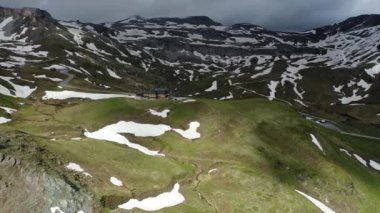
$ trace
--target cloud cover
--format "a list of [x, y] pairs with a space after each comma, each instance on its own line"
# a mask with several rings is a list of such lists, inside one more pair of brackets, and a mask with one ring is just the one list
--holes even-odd
[[349, 17], [364, 14], [375, 14], [380, 13], [380, 0], [105, 0], [0, 0], [0, 6], [17, 8], [24, 7], [37, 7], [49, 11], [55, 18], [65, 20], [80, 20], [84, 22], [104, 22], [120, 20], [133, 15], [141, 15], [145, 17], [180, 17], [196, 15], [206, 15], [217, 21], [227, 24], [245, 22], [261, 25], [269, 29], [290, 31], [295, 30], [304, 30], [338, 22]]

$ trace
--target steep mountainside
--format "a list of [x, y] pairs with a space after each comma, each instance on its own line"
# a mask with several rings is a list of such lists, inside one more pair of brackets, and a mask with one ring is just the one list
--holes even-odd
[[[136, 16], [117, 22], [97, 25], [74, 22], [55, 21], [47, 12], [36, 9], [25, 8], [20, 10], [0, 9], [2, 61], [0, 65], [4, 70], [16, 70], [19, 74], [20, 82], [23, 78], [31, 90], [36, 87], [29, 81], [41, 81], [31, 76], [22, 78], [23, 70], [17, 68], [26, 64], [37, 70], [24, 73], [40, 76], [44, 75], [65, 78], [59, 72], [48, 72], [52, 67], [57, 70], [66, 69], [75, 76], [78, 84], [91, 84], [84, 87], [98, 89], [110, 88], [130, 92], [157, 87], [167, 87], [175, 91], [177, 95], [216, 98], [220, 99], [262, 96], [282, 99], [305, 106], [317, 104], [322, 100], [325, 105], [346, 104], [361, 102], [378, 104], [379, 92], [375, 90], [379, 83], [376, 75], [379, 71], [377, 65], [380, 54], [378, 50], [380, 42], [378, 16], [370, 15], [351, 18], [341, 23], [300, 33], [274, 32], [252, 24], [237, 24], [230, 26], [224, 26], [211, 20], [207, 17], [163, 18], [146, 19]], [[15, 94], [10, 77], [2, 77], [2, 86], [9, 89], [1, 92]], [[324, 82], [309, 83], [316, 67]], [[216, 90], [208, 90], [215, 83]]]
[[[40, 76], [52, 68], [58, 70], [66, 69], [77, 77], [79, 82], [95, 88], [111, 88], [130, 92], [157, 87], [168, 87], [179, 95], [218, 98], [242, 98], [260, 95], [271, 98], [279, 98], [306, 106], [320, 103], [320, 99], [326, 104], [348, 104], [357, 102], [378, 103], [377, 79], [380, 38], [379, 15], [370, 15], [351, 18], [341, 23], [300, 33], [274, 32], [252, 24], [237, 24], [230, 26], [224, 26], [211, 20], [207, 17], [163, 18], [146, 19], [136, 16], [117, 22], [97, 25], [74, 22], [55, 21], [47, 12], [29, 8], [15, 10], [2, 8], [0, 15], [2, 61], [0, 65], [4, 70], [14, 70], [27, 63], [37, 70], [33, 74]], [[317, 82], [309, 84], [315, 68], [322, 71], [317, 71], [324, 83]], [[2, 93], [12, 93], [12, 80], [3, 77], [2, 86], [11, 90]], [[31, 90], [36, 87], [26, 82], [37, 80], [31, 76], [24, 79]], [[54, 76], [63, 76], [56, 72], [49, 72]], [[216, 90], [208, 90], [215, 83]], [[324, 92], [316, 95], [317, 91]]]

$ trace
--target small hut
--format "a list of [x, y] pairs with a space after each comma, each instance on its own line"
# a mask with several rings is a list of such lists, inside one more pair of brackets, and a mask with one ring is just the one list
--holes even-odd
[[144, 91], [137, 94], [137, 96], [138, 96], [151, 99], [158, 99], [169, 98], [171, 93], [170, 94], [170, 90], [165, 88], [155, 88], [151, 91]]

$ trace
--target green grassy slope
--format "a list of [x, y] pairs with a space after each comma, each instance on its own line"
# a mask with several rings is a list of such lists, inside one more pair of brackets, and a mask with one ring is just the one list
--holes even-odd
[[[331, 130], [327, 130], [304, 119], [291, 107], [281, 103], [258, 99], [235, 101], [225, 101], [200, 100], [189, 103], [182, 103], [165, 100], [149, 101], [141, 101], [126, 99], [111, 99], [98, 101], [73, 101], [59, 105], [50, 105], [40, 102], [25, 105], [14, 115], [11, 123], [0, 126], [0, 131], [12, 131], [16, 129], [28, 133], [42, 146], [62, 160], [62, 175], [80, 182], [91, 190], [103, 203], [106, 211], [114, 208], [131, 197], [140, 198], [157, 195], [161, 192], [170, 190], [174, 183], [179, 182], [181, 186], [181, 192], [187, 200], [182, 204], [162, 210], [161, 212], [318, 212], [318, 208], [293, 190], [298, 189], [320, 200], [337, 212], [372, 212], [380, 203], [380, 174], [376, 171], [365, 167], [339, 150], [343, 148], [356, 153], [367, 159], [371, 159], [380, 162], [380, 142], [345, 136]], [[199, 121], [201, 138], [193, 141], [188, 140], [173, 132], [169, 132], [157, 138], [142, 138], [126, 135], [129, 140], [147, 147], [152, 150], [160, 150], [167, 157], [151, 157], [122, 145], [85, 138], [81, 135], [83, 129], [94, 131], [106, 125], [114, 123], [121, 120], [158, 124], [167, 124], [174, 128], [186, 129], [190, 121]], [[87, 178], [64, 169], [64, 165], [69, 162], [79, 163], [94, 178]], [[171, 109], [168, 119], [150, 115], [146, 110], [151, 109]], [[324, 149], [325, 155], [311, 142], [310, 132], [316, 136]], [[114, 175], [124, 182], [124, 187], [113, 186], [108, 179]], [[70, 140], [74, 137], [82, 137], [81, 141]], [[209, 173], [211, 169], [217, 169]]]

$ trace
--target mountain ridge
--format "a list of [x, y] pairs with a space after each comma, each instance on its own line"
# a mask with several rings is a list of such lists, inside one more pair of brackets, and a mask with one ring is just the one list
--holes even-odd
[[[265, 28], [265, 26], [256, 25], [255, 23], [247, 22], [241, 22], [234, 23], [227, 25], [217, 22], [207, 16], [202, 16], [168, 17], [164, 17], [146, 18], [142, 16], [138, 15], [134, 15], [121, 20], [112, 22], [94, 23], [90, 24], [97, 25], [103, 25], [109, 23], [113, 23], [122, 22], [127, 20], [138, 19], [146, 21], [159, 22], [173, 21], [179, 23], [200, 24], [204, 24], [207, 26], [221, 26], [232, 27], [235, 25], [247, 26], [251, 25], [262, 28]], [[371, 27], [380, 25], [380, 14], [363, 14], [343, 19], [342, 21], [318, 27], [313, 28], [308, 30], [292, 31], [285, 31], [288, 33], [299, 33], [306, 32], [312, 30], [324, 29], [329, 28], [335, 28], [340, 25], [345, 25], [343, 31], [350, 30], [349, 23], [353, 24], [359, 22], [363, 23], [362, 27]], [[5, 14], [13, 12], [18, 13], [25, 16], [30, 16], [34, 14], [36, 18], [44, 18], [53, 19], [53, 16], [46, 10], [41, 9], [37, 8], [28, 7], [17, 9], [19, 8], [8, 8], [0, 6], [1, 15], [6, 16]], [[282, 32], [284, 31], [269, 30], [275, 32]], [[351, 26], [352, 30], [356, 26]], [[68, 21], [72, 22], [73, 20]]]
[[[50, 16], [42, 10], [27, 8], [12, 11], [30, 17], [34, 12], [36, 17], [46, 17], [37, 21], [30, 21], [3, 12], [2, 29], [4, 41], [13, 41], [14, 43], [3, 43], [0, 48], [7, 51], [0, 66], [9, 70], [17, 68], [26, 61], [41, 60], [42, 55], [46, 57], [38, 66], [42, 70], [59, 67], [68, 69], [80, 85], [92, 83], [84, 87], [102, 89], [106, 88], [132, 93], [137, 93], [157, 87], [169, 88], [175, 95], [220, 99], [240, 99], [256, 97], [265, 97], [276, 100], [285, 100], [300, 107], [309, 109], [322, 104], [324, 108], [332, 108], [336, 106], [354, 104], [377, 104], [380, 94], [376, 89], [379, 83], [376, 65], [379, 61], [380, 56], [376, 46], [380, 45], [377, 15], [366, 15], [352, 18], [341, 22], [344, 30], [337, 32], [338, 24], [328, 26], [305, 32], [283, 32], [271, 31], [256, 25], [248, 23], [223, 26], [207, 17], [201, 16], [185, 18], [164, 18], [148, 19], [136, 16], [112, 23], [95, 24], [76, 21], [50, 21]], [[310, 70], [327, 70], [319, 71], [317, 75], [322, 75], [326, 85], [313, 84], [310, 88], [310, 78], [316, 74]], [[32, 81], [36, 82], [37, 94], [43, 92], [44, 86], [38, 86], [40, 80], [29, 77], [27, 85]], [[18, 57], [24, 56], [31, 57], [22, 62], [13, 61]], [[7, 88], [13, 88], [12, 81], [4, 80]], [[218, 85], [216, 90], [207, 90], [213, 84]], [[37, 53], [26, 50], [33, 46]], [[14, 93], [14, 89], [2, 93]], [[316, 92], [323, 87], [324, 93]], [[347, 70], [342, 74], [336, 70]], [[8, 11], [12, 9], [2, 9]]]

